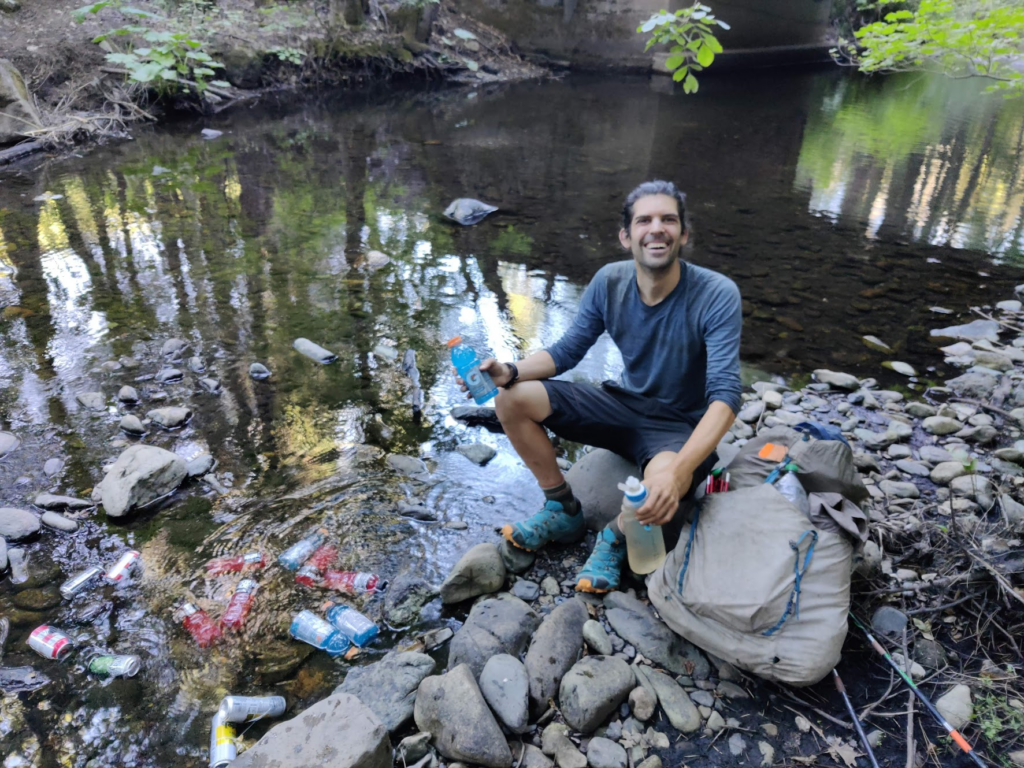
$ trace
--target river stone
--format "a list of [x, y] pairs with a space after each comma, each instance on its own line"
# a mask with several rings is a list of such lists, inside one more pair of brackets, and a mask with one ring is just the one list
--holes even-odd
[[537, 747], [530, 744], [525, 744], [521, 756], [518, 768], [554, 768], [554, 762], [549, 758]]
[[446, 217], [455, 221], [464, 226], [470, 226], [480, 222], [490, 213], [499, 210], [495, 206], [470, 198], [458, 198], [451, 202], [444, 212]]
[[249, 371], [250, 377], [256, 380], [264, 380], [270, 377], [271, 373], [263, 364], [257, 362], [250, 365]]
[[852, 391], [860, 389], [861, 385], [857, 377], [844, 373], [836, 372], [826, 369], [817, 369], [812, 373], [817, 381], [828, 384], [833, 387], [839, 389], [844, 389]]
[[352, 695], [337, 692], [308, 708], [296, 717], [273, 726], [260, 741], [241, 754], [231, 765], [235, 768], [307, 768], [311, 766], [329, 766], [333, 768], [392, 768], [392, 749], [387, 730], [372, 710]]
[[395, 754], [396, 764], [400, 764], [404, 766], [413, 766], [420, 760], [426, 757], [431, 751], [430, 744], [431, 734], [427, 733], [419, 733], [404, 738], [399, 744]]
[[949, 486], [952, 493], [955, 497], [962, 497], [971, 499], [977, 503], [984, 512], [990, 510], [994, 503], [993, 488], [991, 482], [985, 477], [978, 475], [965, 475], [952, 480]]
[[959, 438], [966, 442], [981, 445], [987, 445], [994, 441], [999, 434], [995, 427], [983, 425], [966, 427], [955, 434]]
[[583, 733], [592, 733], [625, 700], [635, 683], [634, 675], [629, 665], [620, 658], [606, 656], [588, 656], [576, 663], [563, 677], [560, 684], [558, 702], [565, 721], [574, 729]]
[[92, 502], [72, 497], [43, 493], [36, 496], [33, 502], [34, 506], [47, 510], [78, 510], [87, 509], [95, 506]]
[[384, 600], [384, 616], [391, 625], [399, 627], [408, 626], [419, 620], [421, 609], [438, 595], [437, 590], [411, 569], [407, 569], [391, 581]]
[[139, 395], [135, 388], [127, 385], [120, 387], [120, 389], [117, 396], [119, 401], [130, 404], [139, 402]]
[[886, 496], [890, 496], [898, 498], [914, 499], [920, 497], [920, 491], [914, 483], [888, 480], [883, 480], [878, 483], [878, 487]]
[[140, 419], [137, 416], [128, 414], [122, 418], [119, 425], [120, 429], [127, 434], [132, 435], [141, 435], [145, 434], [146, 430]]
[[41, 517], [41, 523], [49, 527], [66, 532], [75, 532], [79, 527], [77, 522], [64, 516], [57, 512], [53, 511], [46, 511]]
[[511, 752], [499, 726], [488, 707], [468, 665], [460, 664], [445, 674], [426, 678], [421, 684], [415, 700], [414, 718], [418, 729], [433, 734], [435, 747], [444, 757], [490, 768], [511, 768], [513, 761]]
[[964, 424], [955, 419], [943, 416], [931, 416], [923, 420], [921, 425], [925, 432], [935, 435], [941, 436], [955, 433], [964, 428]]
[[504, 563], [494, 544], [489, 542], [476, 545], [463, 555], [441, 585], [439, 590], [443, 604], [454, 604], [481, 595], [498, 592], [505, 583], [506, 571]]
[[921, 459], [935, 464], [954, 461], [955, 457], [948, 451], [937, 446], [926, 445], [921, 447], [918, 452]]
[[0, 690], [9, 696], [16, 693], [35, 690], [46, 685], [52, 681], [46, 675], [30, 666], [21, 666], [17, 667], [0, 667]]
[[178, 338], [172, 338], [165, 341], [161, 349], [161, 355], [166, 358], [170, 358], [178, 356], [188, 348], [188, 344], [185, 340]]
[[216, 467], [216, 460], [209, 454], [200, 454], [187, 462], [186, 467], [186, 473], [190, 478], [200, 477], [209, 473]]
[[659, 619], [654, 616], [650, 608], [633, 596], [623, 592], [611, 592], [605, 598], [606, 618], [616, 633], [636, 648], [639, 653], [674, 673], [688, 675], [695, 679], [706, 679], [710, 674], [710, 663], [695, 646], [676, 634]]
[[341, 685], [335, 689], [335, 694], [351, 694], [372, 710], [389, 732], [396, 732], [412, 718], [417, 689], [423, 680], [434, 671], [435, 663], [431, 657], [421, 653], [412, 652], [390, 653], [375, 663], [365, 666], [352, 668]]
[[0, 431], [0, 458], [2, 458], [16, 449], [19, 445], [20, 441], [16, 436], [9, 432]]
[[872, 616], [871, 623], [872, 628], [877, 634], [899, 637], [907, 626], [908, 622], [908, 617], [904, 613], [893, 607], [889, 606], [881, 606], [876, 610]]
[[737, 415], [737, 418], [746, 423], [753, 423], [757, 421], [763, 412], [765, 405], [763, 401], [758, 400], [749, 403], [741, 409]]
[[981, 373], [966, 373], [958, 377], [946, 381], [946, 386], [953, 390], [959, 397], [988, 401], [992, 396], [998, 383], [997, 376]]
[[916, 418], [927, 418], [936, 415], [936, 410], [933, 406], [919, 402], [911, 402], [906, 407], [906, 412], [910, 415]]
[[481, 692], [500, 723], [513, 733], [524, 733], [528, 728], [528, 709], [529, 681], [526, 668], [518, 659], [507, 654], [498, 654], [489, 659], [480, 675], [479, 684]]
[[387, 463], [394, 469], [401, 474], [416, 478], [423, 478], [429, 475], [429, 471], [425, 463], [419, 458], [398, 454], [389, 454], [386, 459]]
[[184, 374], [180, 369], [168, 367], [157, 372], [154, 378], [155, 381], [162, 384], [175, 382], [181, 380]]
[[629, 476], [639, 476], [639, 471], [635, 463], [605, 449], [596, 449], [581, 457], [566, 474], [566, 481], [572, 486], [574, 493], [581, 504], [587, 528], [594, 531], [601, 531], [618, 515], [621, 509], [623, 495], [616, 485], [625, 482]]
[[513, 585], [510, 591], [511, 594], [520, 599], [529, 602], [537, 599], [540, 592], [540, 586], [535, 582], [523, 579], [518, 579]]
[[604, 628], [598, 621], [589, 618], [584, 624], [582, 630], [583, 638], [588, 646], [593, 650], [596, 655], [601, 655], [610, 656], [613, 652], [612, 642]]
[[878, 462], [877, 457], [869, 453], [863, 452], [855, 452], [853, 455], [853, 461], [856, 468], [862, 471], [870, 471], [881, 472]]
[[547, 708], [549, 699], [554, 697], [558, 691], [560, 681], [579, 656], [583, 645], [583, 627], [589, 617], [586, 606], [581, 600], [570, 599], [555, 607], [544, 619], [533, 637], [525, 661], [525, 665], [529, 678], [530, 701], [533, 713], [540, 716]]
[[46, 588], [31, 588], [22, 590], [14, 595], [14, 604], [19, 608], [38, 612], [45, 611], [60, 605], [62, 597], [58, 589], [53, 587]]
[[40, 518], [30, 511], [14, 508], [0, 508], [0, 536], [10, 540], [17, 541], [33, 535], [38, 532], [41, 526]]
[[1007, 523], [1012, 530], [1018, 531], [1024, 529], [1024, 506], [1015, 500], [1011, 496], [1003, 494], [999, 499], [1001, 508]]
[[542, 734], [542, 750], [545, 754], [553, 756], [559, 768], [587, 768], [587, 758], [582, 755], [568, 736], [569, 730], [565, 725], [558, 723], [551, 723]]
[[929, 331], [932, 337], [955, 339], [960, 339], [968, 341], [977, 341], [983, 339], [993, 342], [998, 342], [1000, 327], [998, 321], [978, 319], [966, 324], [946, 327]]
[[475, 675], [479, 675], [488, 659], [496, 654], [503, 653], [519, 658], [540, 622], [540, 617], [525, 603], [505, 592], [494, 597], [483, 600], [475, 604], [465, 622], [452, 639], [449, 650], [449, 670], [466, 663]]
[[497, 453], [494, 448], [485, 444], [477, 443], [465, 445], [459, 445], [456, 449], [459, 453], [478, 465], [482, 466], [488, 463]]
[[646, 688], [641, 685], [632, 690], [629, 695], [629, 703], [632, 714], [638, 721], [647, 721], [653, 716], [657, 703], [656, 694], [653, 694]]
[[123, 517], [133, 508], [147, 504], [172, 492], [179, 486], [186, 476], [186, 463], [181, 457], [163, 449], [146, 445], [132, 445], [122, 453], [97, 487], [106, 513], [111, 517]]
[[197, 382], [204, 391], [210, 394], [219, 394], [221, 391], [221, 384], [218, 380], [211, 378], [202, 378]]
[[8, 553], [6, 540], [0, 535], [0, 573], [3, 573], [8, 568]]
[[192, 411], [187, 408], [181, 407], [166, 407], [152, 410], [147, 413], [146, 417], [154, 423], [166, 430], [171, 430], [179, 428], [185, 425], [192, 417]]
[[907, 459], [903, 459], [895, 462], [895, 466], [901, 471], [915, 476], [924, 477], [928, 477], [930, 473], [929, 469], [919, 462]]
[[77, 395], [76, 400], [84, 407], [89, 410], [98, 412], [106, 410], [106, 399], [102, 392], [85, 392]]
[[297, 351], [309, 358], [319, 363], [324, 365], [332, 363], [338, 359], [337, 355], [306, 338], [297, 338], [293, 343], [293, 348]]
[[696, 706], [683, 688], [670, 677], [662, 672], [636, 664], [635, 669], [638, 675], [643, 675], [654, 690], [661, 706], [673, 727], [685, 733], [691, 733], [697, 731], [701, 725], [701, 716]]
[[590, 768], [627, 768], [628, 764], [627, 754], [624, 748], [614, 741], [601, 737], [597, 737], [590, 740], [587, 746], [587, 760]]
[[60, 473], [64, 469], [65, 463], [62, 459], [54, 457], [49, 459], [44, 463], [43, 472], [46, 477], [53, 477]]
[[936, 465], [930, 472], [930, 480], [937, 485], [947, 485], [953, 480], [967, 474], [967, 470], [961, 461], [946, 461]]
[[534, 553], [519, 548], [503, 538], [498, 546], [498, 550], [505, 565], [507, 571], [517, 575], [523, 574], [530, 569], [535, 561], [536, 557]]
[[194, 356], [188, 359], [188, 366], [191, 371], [200, 375], [206, 373], [206, 366], [202, 358], [198, 356]]
[[961, 684], [955, 686], [935, 701], [935, 707], [954, 729], [958, 730], [962, 729], [970, 722], [973, 712], [973, 706], [970, 688], [966, 685]]
[[948, 664], [948, 658], [942, 644], [937, 641], [928, 639], [923, 637], [916, 640], [912, 654], [913, 659], [928, 669], [941, 669]]

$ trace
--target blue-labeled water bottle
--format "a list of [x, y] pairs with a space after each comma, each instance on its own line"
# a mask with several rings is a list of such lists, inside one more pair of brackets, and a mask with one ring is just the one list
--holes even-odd
[[452, 362], [459, 375], [465, 383], [470, 394], [479, 406], [496, 396], [497, 389], [490, 375], [480, 370], [480, 361], [473, 349], [463, 344], [461, 337], [457, 336], [448, 341]]
[[337, 657], [348, 651], [351, 646], [350, 641], [330, 623], [307, 610], [303, 610], [295, 616], [288, 632], [293, 638], [307, 643], [317, 648], [326, 651], [331, 657]]
[[367, 617], [351, 607], [329, 601], [324, 604], [326, 620], [354, 644], [359, 647], [363, 647], [372, 642], [379, 632], [377, 625]]
[[278, 558], [279, 564], [286, 569], [292, 571], [298, 570], [303, 564], [323, 542], [328, 530], [321, 527], [281, 553]]
[[627, 553], [630, 569], [638, 575], [648, 574], [659, 568], [666, 558], [666, 551], [661, 527], [656, 525], [644, 525], [636, 518], [636, 511], [643, 506], [647, 498], [647, 489], [637, 478], [630, 476], [625, 483], [618, 484], [618, 488], [623, 491], [624, 496], [619, 519], [621, 529], [626, 539]]

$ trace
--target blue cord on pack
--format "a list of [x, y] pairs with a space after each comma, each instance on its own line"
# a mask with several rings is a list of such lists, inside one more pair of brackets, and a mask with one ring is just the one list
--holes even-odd
[[700, 510], [703, 502], [701, 500], [695, 507], [693, 519], [691, 525], [689, 536], [685, 551], [684, 562], [679, 575], [677, 586], [677, 590], [678, 594], [682, 595], [684, 578], [687, 570], [696, 529], [699, 520]]
[[[791, 541], [790, 545], [795, 553], [795, 562], [794, 566], [795, 582], [784, 614], [774, 626], [762, 633], [763, 636], [771, 636], [783, 626], [792, 614], [799, 620], [799, 601], [801, 589], [801, 581], [809, 566], [812, 558], [815, 545], [818, 539], [818, 534], [816, 530], [810, 529], [803, 533], [795, 543]], [[811, 538], [811, 542], [803, 559], [803, 567], [801, 568], [800, 546], [809, 535]]]

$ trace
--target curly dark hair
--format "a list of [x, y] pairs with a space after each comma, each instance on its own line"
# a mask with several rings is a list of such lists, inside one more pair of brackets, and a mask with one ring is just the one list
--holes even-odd
[[686, 195], [671, 182], [662, 180], [654, 180], [642, 183], [630, 192], [625, 199], [622, 210], [622, 228], [629, 232], [633, 216], [633, 211], [636, 201], [643, 197], [655, 195], [665, 195], [674, 198], [677, 202], [679, 215], [682, 222], [684, 231], [690, 230], [686, 207]]

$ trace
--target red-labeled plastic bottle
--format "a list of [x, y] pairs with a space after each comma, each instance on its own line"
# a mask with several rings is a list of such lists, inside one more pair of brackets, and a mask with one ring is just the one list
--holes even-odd
[[222, 617], [221, 622], [224, 627], [230, 630], [240, 630], [253, 605], [258, 584], [254, 579], [242, 579], [237, 586]]
[[299, 570], [296, 575], [296, 582], [308, 587], [321, 586], [324, 573], [335, 560], [337, 556], [337, 549], [332, 545], [326, 544], [319, 547]]
[[189, 602], [185, 602], [181, 608], [183, 619], [183, 625], [201, 648], [207, 648], [222, 637], [222, 632], [219, 626], [200, 608]]
[[388, 583], [375, 574], [350, 571], [327, 571], [324, 575], [321, 585], [326, 588], [338, 591], [344, 594], [355, 595], [370, 592], [383, 591]]
[[205, 567], [211, 577], [233, 572], [239, 572], [249, 568], [255, 569], [264, 567], [268, 564], [263, 552], [257, 551], [240, 555], [216, 558], [208, 562]]

